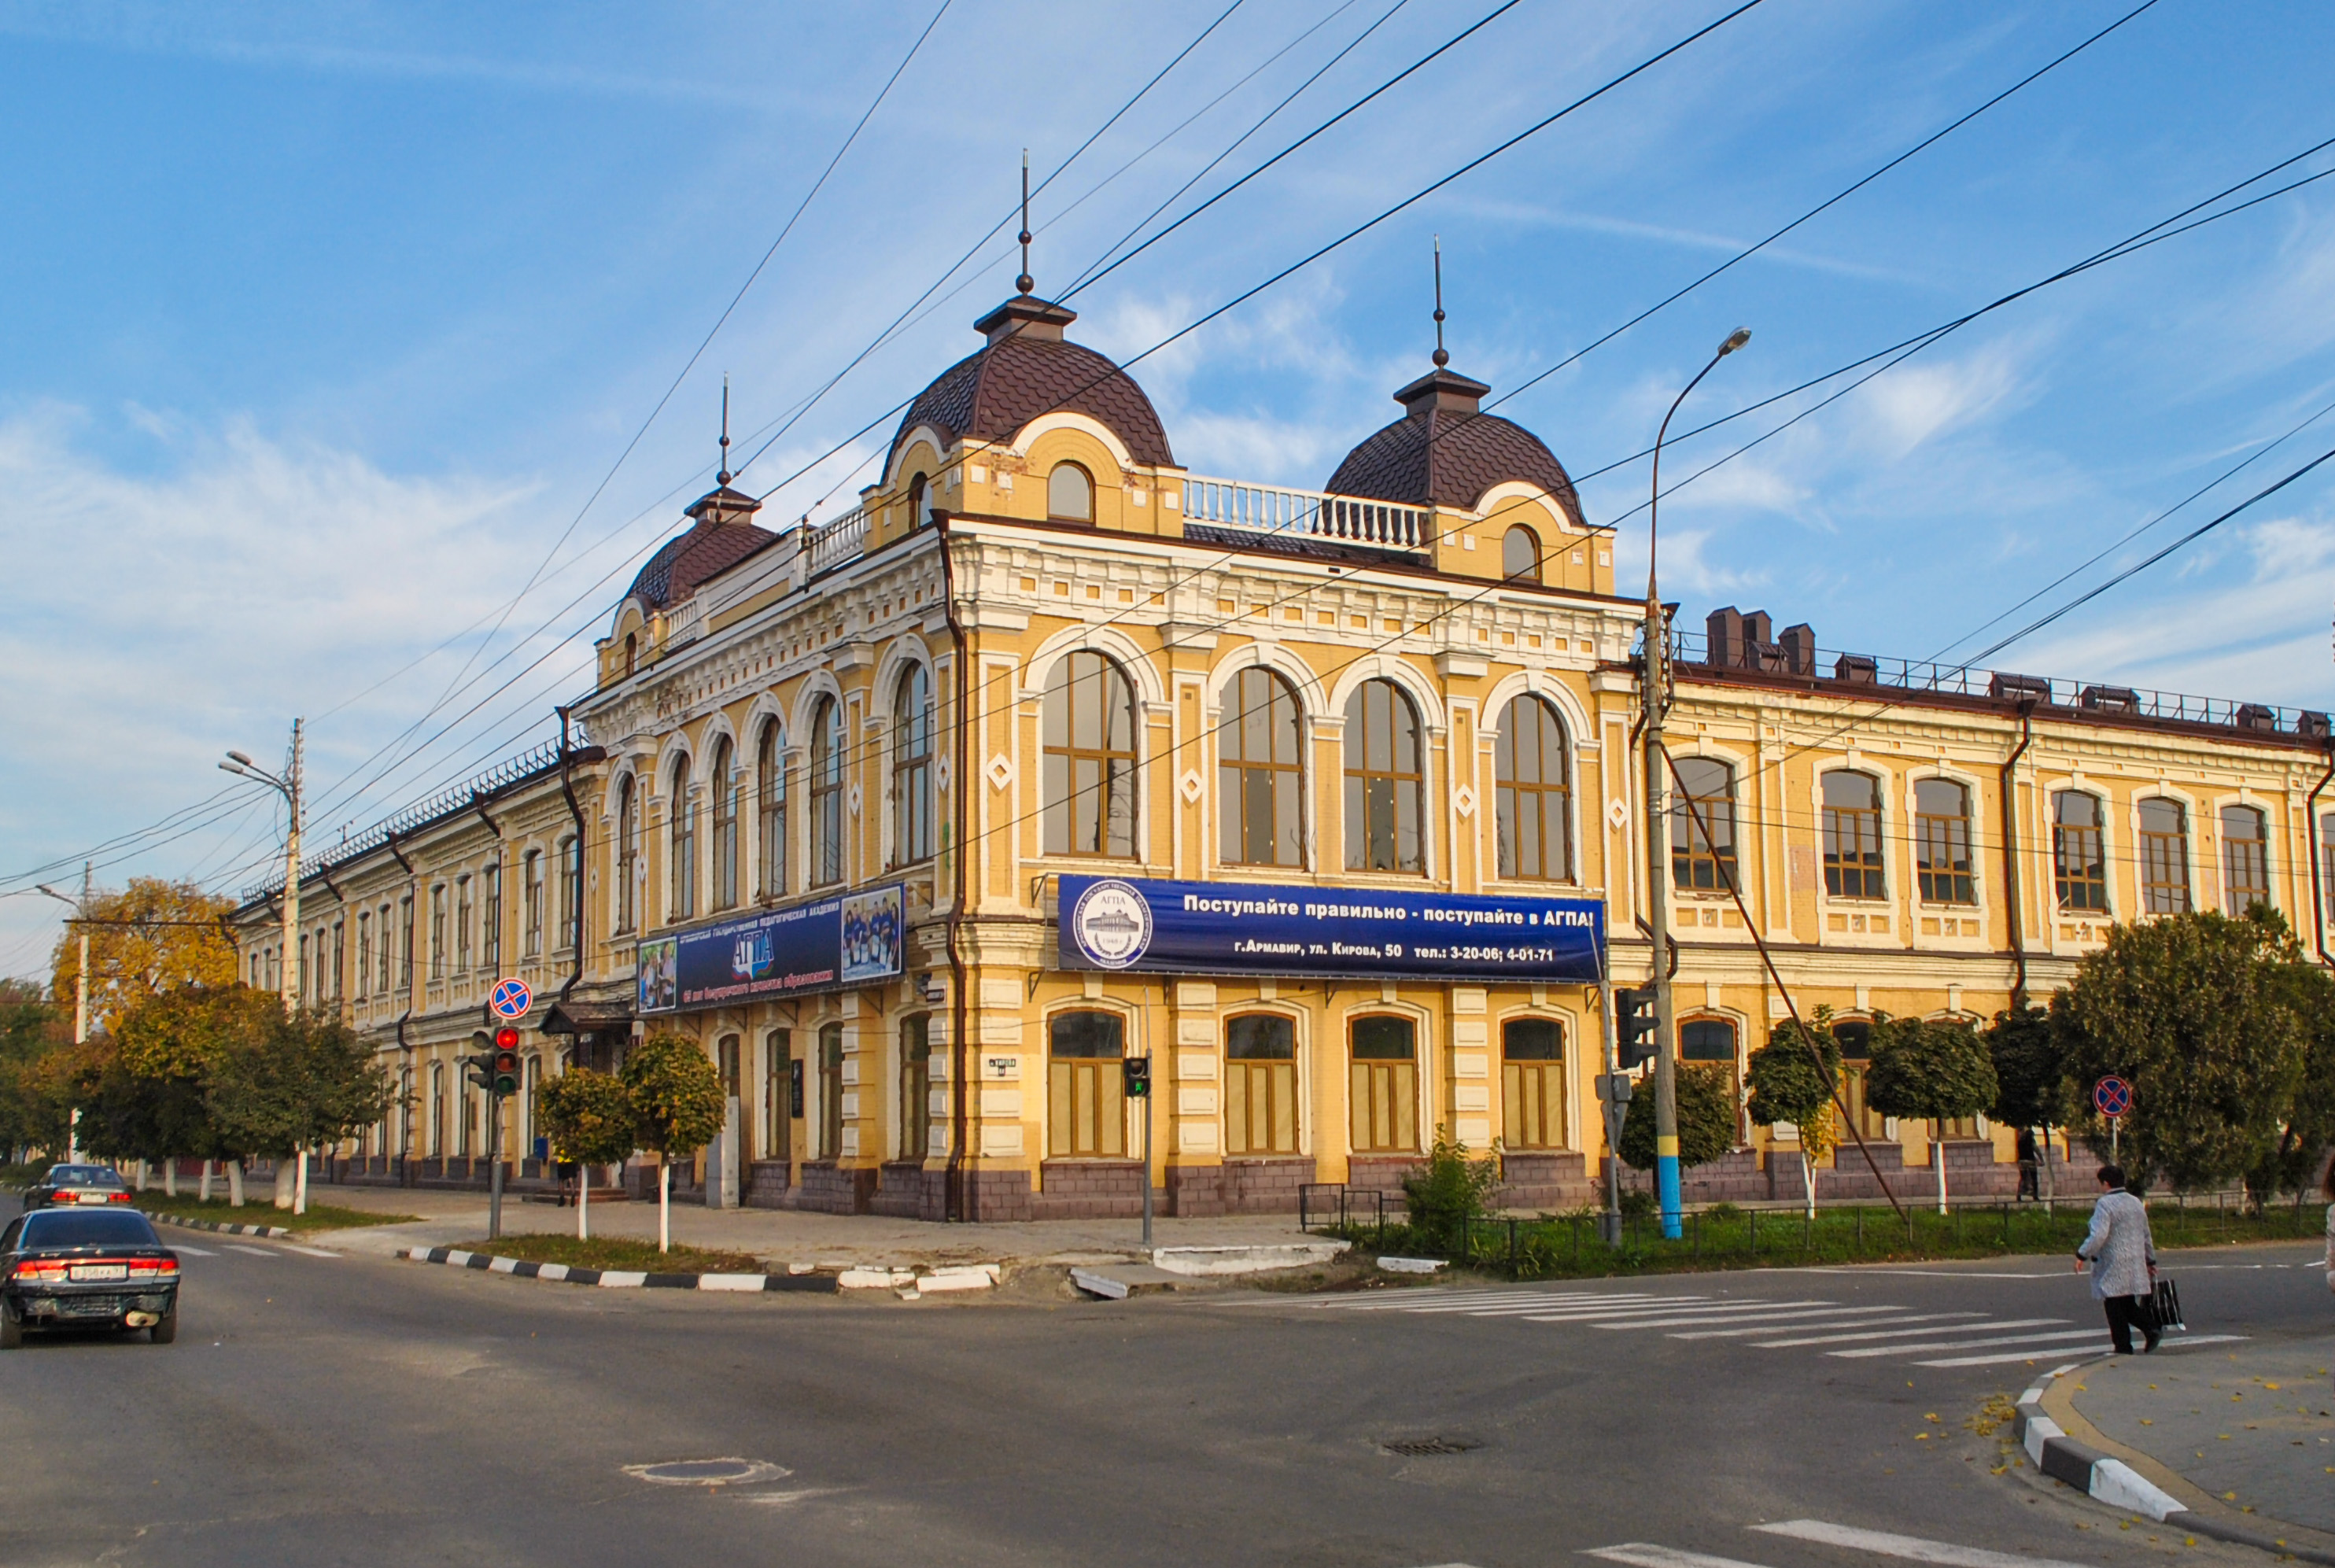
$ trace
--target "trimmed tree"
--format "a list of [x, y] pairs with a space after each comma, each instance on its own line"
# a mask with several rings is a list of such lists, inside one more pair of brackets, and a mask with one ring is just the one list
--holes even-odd
[[[1681, 1062], [1673, 1079], [1681, 1166], [1690, 1168], [1717, 1160], [1733, 1149], [1738, 1125], [1732, 1075], [1724, 1065], [1711, 1062]], [[1652, 1097], [1649, 1091], [1629, 1100], [1617, 1149], [1624, 1163], [1639, 1171], [1652, 1170], [1657, 1160]]]
[[1885, 1116], [1925, 1118], [1933, 1122], [1931, 1145], [1940, 1214], [1949, 1211], [1943, 1146], [1945, 1121], [1985, 1112], [1999, 1098], [1999, 1083], [1989, 1050], [1973, 1024], [1964, 1020], [1877, 1020], [1873, 1054], [1865, 1078], [1867, 1104]]
[[[315, 1144], [338, 1141], [380, 1118], [396, 1100], [396, 1090], [369, 1046], [341, 1019], [304, 1010], [289, 1016], [274, 1011], [261, 1027], [231, 1041], [214, 1062], [206, 1084], [205, 1103], [213, 1125], [224, 1147], [283, 1160], [301, 1156]], [[305, 1191], [286, 1192], [279, 1172], [276, 1204], [305, 1213]]]
[[[283, 1018], [279, 998], [232, 983], [222, 987], [189, 985], [144, 997], [130, 1005], [116, 1031], [119, 1067], [144, 1088], [150, 1103], [154, 1154], [167, 1160], [166, 1187], [175, 1193], [176, 1158], [186, 1155], [204, 1161], [203, 1195], [208, 1198], [210, 1162], [236, 1155], [224, 1146], [206, 1103], [206, 1087], [215, 1066], [237, 1040], [265, 1036]], [[240, 1180], [232, 1184], [239, 1200]]]
[[1816, 1215], [1815, 1162], [1829, 1152], [1834, 1143], [1835, 1126], [1832, 1096], [1840, 1076], [1840, 1052], [1830, 1031], [1830, 1008], [1818, 1007], [1809, 1026], [1787, 1021], [1775, 1026], [1767, 1043], [1750, 1052], [1747, 1062], [1748, 1115], [1754, 1124], [1769, 1127], [1788, 1123], [1797, 1129], [1807, 1215]]
[[2278, 916], [2260, 911], [2243, 919], [2197, 912], [2113, 927], [2105, 946], [2082, 959], [2071, 985], [2053, 1003], [2054, 1026], [2062, 1030], [2071, 1079], [2079, 1093], [2078, 1124], [2094, 1150], [2107, 1158], [2112, 1138], [2089, 1105], [2090, 1089], [2104, 1075], [2122, 1075], [2135, 1085], [2134, 1104], [2117, 1131], [2113, 1147], [2137, 1189], [2162, 1178], [2178, 1190], [2193, 1190], [2243, 1175], [2272, 1157], [2304, 1068], [2304, 1030], [2282, 992], [2276, 967], [2293, 945]]
[[674, 1033], [651, 1034], [628, 1052], [620, 1077], [633, 1101], [639, 1147], [653, 1150], [659, 1156], [659, 1250], [669, 1251], [670, 1171], [673, 1157], [693, 1156], [722, 1130], [726, 1116], [726, 1100], [719, 1073], [709, 1058], [692, 1041]]
[[1996, 1120], [2012, 1128], [2036, 1130], [2041, 1134], [2041, 1192], [2048, 1208], [2054, 1196], [2049, 1148], [2052, 1130], [2069, 1121], [2067, 1068], [2060, 1040], [2045, 1008], [2030, 1007], [1998, 1012], [1983, 1035], [1995, 1071], [1998, 1093], [1989, 1114]]
[[556, 1158], [578, 1165], [577, 1239], [588, 1240], [588, 1198], [592, 1166], [615, 1164], [626, 1159], [638, 1145], [639, 1120], [629, 1089], [615, 1076], [575, 1065], [540, 1083], [536, 1113]]
[[2272, 982], [2302, 1032], [2302, 1062], [2272, 1149], [2246, 1172], [2249, 1202], [2256, 1211], [2282, 1191], [2300, 1194], [2314, 1186], [2330, 1143], [2335, 1141], [2335, 976], [2306, 959], [2297, 945], [2274, 961]]

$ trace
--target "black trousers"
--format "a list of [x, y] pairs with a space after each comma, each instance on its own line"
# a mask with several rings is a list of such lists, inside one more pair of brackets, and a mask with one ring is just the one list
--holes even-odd
[[2154, 1337], [2157, 1331], [2151, 1296], [2134, 1295], [2103, 1297], [2103, 1303], [2116, 1354], [2133, 1354], [2132, 1333], [2136, 1328], [2146, 1337]]

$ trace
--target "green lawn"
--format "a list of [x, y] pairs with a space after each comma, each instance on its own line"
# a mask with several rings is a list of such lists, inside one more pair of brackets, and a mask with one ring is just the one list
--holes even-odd
[[[304, 1215], [276, 1208], [267, 1195], [250, 1192], [243, 1207], [234, 1207], [222, 1195], [204, 1204], [189, 1192], [174, 1197], [156, 1189], [132, 1195], [134, 1204], [146, 1212], [221, 1222], [281, 1227], [299, 1233], [315, 1232], [414, 1222], [419, 1216], [363, 1211], [312, 1202]], [[215, 1183], [214, 1191], [223, 1191], [223, 1183]]]
[[769, 1266], [751, 1254], [674, 1244], [669, 1252], [660, 1253], [653, 1243], [631, 1238], [596, 1237], [582, 1241], [571, 1234], [531, 1234], [508, 1236], [493, 1241], [481, 1239], [455, 1244], [459, 1249], [539, 1263], [550, 1263], [602, 1270], [693, 1273], [764, 1273]]

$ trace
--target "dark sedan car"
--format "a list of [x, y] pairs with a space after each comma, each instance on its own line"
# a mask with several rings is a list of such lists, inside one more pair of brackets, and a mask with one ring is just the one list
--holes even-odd
[[24, 1193], [23, 1206], [26, 1212], [50, 1206], [131, 1205], [132, 1196], [118, 1173], [110, 1166], [92, 1164], [60, 1164], [52, 1166], [40, 1181], [31, 1186]]
[[20, 1215], [0, 1235], [0, 1350], [20, 1347], [26, 1328], [104, 1327], [149, 1330], [157, 1344], [170, 1343], [176, 1336], [179, 1261], [162, 1243], [145, 1215], [132, 1209], [50, 1208]]

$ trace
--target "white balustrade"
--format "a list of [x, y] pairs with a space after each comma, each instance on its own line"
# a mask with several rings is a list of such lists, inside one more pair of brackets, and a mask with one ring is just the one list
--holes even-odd
[[1390, 549], [1416, 550], [1422, 548], [1431, 526], [1428, 511], [1378, 500], [1334, 496], [1328, 493], [1192, 477], [1184, 481], [1183, 509], [1187, 524], [1327, 538]]

